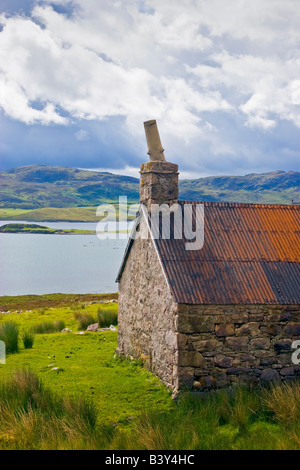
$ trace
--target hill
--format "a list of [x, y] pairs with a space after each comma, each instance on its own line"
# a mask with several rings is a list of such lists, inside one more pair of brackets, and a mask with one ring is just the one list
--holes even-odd
[[62, 167], [35, 165], [20, 167], [0, 173], [0, 207], [10, 207], [26, 209], [35, 209], [49, 207], [66, 208], [64, 207], [95, 206], [105, 202], [117, 202], [119, 194], [127, 195], [129, 201], [136, 201], [138, 197], [138, 179], [129, 177], [116, 175], [109, 173], [102, 173]]
[[[75, 207], [79, 208], [94, 207], [104, 203], [117, 203], [119, 196], [127, 196], [129, 203], [137, 202], [139, 197], [139, 179], [133, 177], [117, 175], [110, 173], [91, 171], [55, 166], [31, 165], [0, 172], [0, 208], [13, 208], [21, 210], [32, 210], [50, 208], [68, 208]], [[270, 173], [260, 174], [251, 174], [244, 176], [218, 176], [202, 178], [191, 180], [180, 180], [180, 200], [224, 201], [233, 202], [266, 203], [279, 203], [286, 204], [294, 202], [300, 202], [300, 172], [288, 171], [275, 171]]]

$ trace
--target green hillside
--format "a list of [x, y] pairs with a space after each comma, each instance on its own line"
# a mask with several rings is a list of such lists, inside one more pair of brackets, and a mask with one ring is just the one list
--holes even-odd
[[[15, 214], [11, 211], [6, 213], [8, 218], [17, 217], [22, 212], [28, 221], [28, 211], [41, 210], [42, 214], [39, 220], [45, 220], [45, 211], [54, 211], [53, 221], [56, 217], [57, 209], [64, 209], [67, 215], [68, 208], [75, 208], [83, 213], [74, 219], [79, 220], [90, 220], [90, 216], [85, 216], [87, 211], [94, 213], [94, 208], [100, 204], [108, 202], [117, 203], [119, 196], [127, 196], [129, 203], [137, 202], [139, 198], [139, 180], [136, 178], [108, 173], [53, 166], [31, 165], [0, 172], [0, 209], [15, 208]], [[288, 204], [293, 202], [300, 202], [300, 172], [293, 172], [275, 171], [270, 173], [260, 174], [252, 174], [244, 176], [216, 176], [197, 179], [180, 181], [180, 200], [219, 201], [259, 203], [275, 203]], [[61, 216], [65, 220], [70, 220], [68, 216]]]

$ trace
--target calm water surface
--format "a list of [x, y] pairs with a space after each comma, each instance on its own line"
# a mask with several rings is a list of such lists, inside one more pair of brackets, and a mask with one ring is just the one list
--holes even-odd
[[[0, 234], [0, 260], [1, 264], [0, 279], [0, 295], [44, 294], [49, 293], [95, 293], [116, 292], [118, 287], [115, 280], [124, 252], [127, 242], [127, 235], [114, 234], [116, 239], [99, 240], [96, 235], [58, 235], [36, 234]], [[95, 230], [98, 223], [36, 222], [36, 224], [54, 228], [67, 228]], [[9, 223], [8, 221], [0, 221], [0, 226]], [[126, 227], [121, 225], [120, 230]], [[19, 223], [35, 223], [33, 222], [23, 222]]]

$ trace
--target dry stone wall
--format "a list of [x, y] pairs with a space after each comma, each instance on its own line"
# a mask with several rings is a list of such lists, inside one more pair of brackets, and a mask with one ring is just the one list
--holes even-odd
[[179, 305], [178, 314], [178, 367], [179, 389], [186, 390], [204, 391], [212, 389], [232, 386], [238, 383], [256, 384], [274, 381], [288, 381], [300, 376], [300, 366], [292, 363], [292, 344], [294, 340], [300, 339], [300, 306], [292, 305], [283, 306], [273, 305], [223, 305], [218, 306], [206, 305]]

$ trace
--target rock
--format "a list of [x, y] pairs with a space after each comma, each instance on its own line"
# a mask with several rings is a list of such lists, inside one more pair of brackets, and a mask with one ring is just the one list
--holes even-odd
[[112, 331], [117, 331], [117, 329], [112, 325], [110, 325], [109, 329]]
[[240, 362], [245, 363], [252, 363], [256, 362], [256, 358], [252, 355], [250, 355], [246, 353], [243, 354], [243, 353], [238, 356]]
[[274, 346], [275, 350], [279, 352], [283, 351], [287, 351], [291, 350], [292, 340], [288, 339], [283, 339], [285, 340], [281, 340], [274, 343]]
[[186, 351], [182, 350], [184, 351], [179, 351], [179, 365], [183, 367], [189, 367], [187, 366], [194, 367], [201, 367], [201, 368], [206, 366], [206, 361], [205, 359], [199, 352], [195, 351]]
[[223, 343], [220, 341], [213, 339], [209, 339], [211, 340], [198, 340], [193, 342], [194, 348], [200, 352], [214, 352], [219, 350], [223, 348]]
[[211, 316], [195, 314], [191, 314], [187, 315], [181, 314], [178, 319], [178, 328], [180, 333], [213, 333], [215, 328], [213, 317]]
[[65, 328], [60, 332], [63, 333], [72, 333], [72, 329], [71, 331], [69, 328]]
[[115, 299], [110, 300], [111, 303], [117, 303], [119, 302]]
[[227, 372], [229, 376], [230, 375], [240, 375], [244, 373], [245, 373], [245, 369], [243, 368], [229, 368]]
[[289, 323], [284, 329], [283, 331], [284, 335], [289, 336], [300, 336], [300, 324], [298, 323]]
[[225, 387], [228, 385], [229, 381], [226, 373], [218, 373], [217, 375], [213, 377], [213, 381], [212, 382], [213, 388], [220, 388]]
[[232, 367], [232, 363], [233, 363], [232, 359], [230, 357], [222, 356], [216, 356], [215, 359], [215, 365], [220, 368], [228, 368]]
[[254, 322], [250, 322], [242, 326], [237, 330], [236, 335], [239, 336], [252, 336], [252, 337], [261, 335], [260, 334], [259, 325], [259, 323]]
[[87, 327], [87, 331], [94, 332], [96, 332], [97, 331], [99, 327], [99, 323], [95, 323], [93, 324], [92, 324]]
[[262, 325], [260, 329], [261, 333], [266, 334], [270, 336], [275, 336], [279, 335], [281, 331], [281, 327], [277, 324], [272, 324], [274, 325]]
[[193, 388], [196, 388], [197, 389], [201, 388], [201, 383], [198, 381], [194, 381], [193, 384]]
[[295, 370], [294, 366], [290, 366], [292, 367], [286, 367], [280, 370], [280, 375], [285, 376], [294, 376]]
[[234, 334], [234, 324], [220, 324], [222, 325], [217, 325], [215, 329], [216, 336], [221, 337], [233, 336]]
[[287, 311], [283, 312], [280, 318], [280, 322], [285, 322], [290, 321], [290, 320], [292, 317], [291, 313]]
[[199, 386], [197, 388], [209, 389], [213, 387], [213, 380], [211, 376], [200, 377], [198, 384], [199, 382]]
[[262, 373], [260, 379], [267, 382], [276, 382], [280, 381], [280, 377], [277, 371], [273, 369], [265, 369]]
[[242, 351], [247, 349], [248, 345], [248, 338], [246, 337], [229, 337], [226, 341], [226, 347], [234, 351]]
[[185, 349], [187, 344], [187, 336], [185, 334], [177, 333], [177, 337], [178, 349]]
[[251, 339], [250, 346], [251, 350], [268, 350], [270, 347], [270, 340], [267, 338], [256, 338], [252, 340]]

